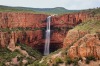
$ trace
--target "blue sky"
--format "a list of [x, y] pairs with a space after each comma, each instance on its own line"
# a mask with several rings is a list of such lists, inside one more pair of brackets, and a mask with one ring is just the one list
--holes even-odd
[[48, 8], [59, 7], [63, 7], [67, 9], [72, 9], [70, 10], [75, 9], [85, 9], [97, 7], [100, 7], [100, 0], [0, 0], [0, 5], [14, 6], [18, 6], [27, 7], [40, 8]]

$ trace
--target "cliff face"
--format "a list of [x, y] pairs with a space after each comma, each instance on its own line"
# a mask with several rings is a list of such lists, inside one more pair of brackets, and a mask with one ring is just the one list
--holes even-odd
[[66, 14], [59, 16], [54, 16], [52, 19], [52, 21], [56, 28], [57, 27], [62, 27], [60, 26], [65, 27], [71, 27], [75, 26], [80, 23], [86, 20], [91, 16], [87, 14], [89, 13], [74, 13], [72, 14]]
[[100, 31], [99, 33], [90, 34], [89, 32], [85, 31], [74, 30], [70, 30], [67, 35], [65, 39], [64, 38], [63, 48], [67, 48], [68, 50], [68, 54], [67, 52], [68, 56], [70, 56], [72, 58], [79, 57], [83, 58], [84, 57], [88, 57], [93, 56], [98, 59], [100, 59], [100, 51], [99, 53], [100, 47], [100, 34], [99, 36]]
[[[9, 33], [9, 31], [2, 32], [2, 31], [0, 32], [1, 38], [0, 40], [1, 44], [0, 44], [3, 48], [4, 47], [9, 44], [12, 38], [10, 37], [13, 36], [14, 42], [17, 43], [21, 43], [26, 44], [34, 48], [41, 50], [43, 50], [43, 49], [45, 42], [45, 30], [40, 29], [42, 28], [45, 29], [46, 27], [46, 19], [48, 15], [40, 14], [24, 13], [16, 13], [6, 12], [8, 13], [4, 12], [1, 12], [0, 15], [0, 28], [2, 29], [6, 29], [6, 28], [10, 29], [15, 28], [22, 28], [26, 29], [27, 28], [31, 28], [31, 30], [25, 31], [26, 30], [22, 31], [19, 31], [15, 30], [12, 36], [12, 32]], [[63, 41], [68, 30], [80, 23], [86, 20], [88, 19], [86, 18], [90, 18], [90, 15], [87, 13], [75, 13], [71, 14], [67, 14], [59, 16], [53, 16], [51, 19], [51, 45], [54, 50], [55, 46], [57, 48], [61, 48], [63, 45]], [[33, 30], [34, 28], [34, 32]]]
[[[46, 26], [46, 19], [48, 16], [49, 15], [39, 14], [25, 13], [21, 13], [7, 12], [0, 12], [0, 27], [3, 28], [12, 28], [21, 27], [25, 28], [26, 27], [37, 28], [41, 28]], [[76, 13], [70, 14], [66, 14], [59, 16], [52, 16], [51, 22], [52, 20], [51, 25], [53, 25], [55, 27], [63, 27], [74, 26], [82, 22], [91, 17], [92, 16], [88, 13], [82, 13], [84, 12], [80, 13]]]
[[6, 12], [2, 13], [1, 11], [0, 16], [0, 27], [3, 28], [11, 28], [22, 27], [26, 27], [39, 28], [43, 27], [44, 23], [42, 22], [46, 22], [47, 15], [42, 14], [38, 14], [26, 13], [13, 13], [9, 12], [5, 13]]

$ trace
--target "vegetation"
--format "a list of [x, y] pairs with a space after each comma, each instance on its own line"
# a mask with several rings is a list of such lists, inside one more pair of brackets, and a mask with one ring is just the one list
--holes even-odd
[[73, 63], [72, 59], [70, 57], [66, 57], [65, 62], [66, 60], [66, 64], [70, 64]]
[[63, 63], [62, 59], [60, 58], [56, 58], [55, 60], [57, 64], [59, 63]]
[[96, 61], [96, 58], [93, 56], [89, 56], [87, 57], [86, 58], [86, 63], [89, 64], [90, 62], [90, 61], [94, 60], [92, 61]]
[[[23, 63], [22, 63], [23, 59], [24, 59], [28, 61], [28, 63], [26, 65], [28, 64], [32, 64], [35, 60], [40, 59], [43, 56], [37, 51], [35, 49], [33, 49], [31, 47], [29, 47], [27, 45], [24, 45], [24, 44], [17, 44], [18, 46], [21, 46], [21, 49], [25, 50], [29, 54], [30, 57], [27, 57], [23, 55], [22, 53], [20, 53], [20, 51], [16, 50], [12, 52], [12, 51], [10, 51], [9, 49], [6, 48], [0, 48], [0, 66], [4, 66], [6, 63], [9, 62], [11, 66], [12, 65], [12, 63], [10, 63], [10, 62], [12, 62], [12, 60], [13, 58], [17, 58], [18, 61], [20, 66], [22, 66]], [[34, 57], [32, 58], [32, 57]], [[34, 58], [34, 59], [33, 58]]]
[[60, 7], [52, 8], [36, 8], [22, 7], [15, 7], [5, 6], [1, 5], [0, 8], [0, 12], [28, 12], [38, 14], [63, 14], [67, 13], [78, 12], [80, 10], [68, 10], [64, 8]]
[[26, 53], [27, 51], [29, 55], [35, 57], [37, 59], [35, 60], [42, 58], [42, 54], [36, 50], [31, 48], [31, 47], [28, 46], [24, 44], [15, 44], [21, 46], [21, 49], [26, 50]]
[[22, 27], [19, 27], [15, 28], [0, 28], [0, 31], [4, 32], [8, 32], [17, 31], [31, 31], [29, 30], [33, 31], [40, 30], [45, 30], [45, 28], [32, 28], [28, 27], [24, 28]]
[[[23, 56], [17, 51], [12, 52], [6, 48], [0, 48], [0, 65], [2, 66], [5, 65], [6, 62], [10, 62], [12, 59], [13, 58], [14, 58], [18, 55]], [[3, 64], [4, 65], [2, 65], [2, 64]]]
[[33, 64], [27, 65], [30, 66], [48, 66], [48, 64], [44, 63], [39, 63], [40, 60], [35, 61]]
[[56, 59], [55, 57], [55, 64], [54, 62], [53, 66], [57, 66], [62, 63], [64, 63], [62, 59], [57, 57]]
[[81, 30], [86, 31], [92, 33], [94, 33], [100, 30], [100, 21], [94, 20], [90, 20], [85, 22], [84, 22], [74, 28], [74, 30]]
[[83, 12], [89, 12], [94, 16], [100, 16], [100, 7], [96, 7], [98, 8], [91, 9], [83, 10]]
[[66, 56], [65, 61], [66, 65], [70, 64], [68, 65], [73, 64], [74, 66], [78, 66], [78, 61], [81, 59], [77, 58], [71, 59], [70, 57]]

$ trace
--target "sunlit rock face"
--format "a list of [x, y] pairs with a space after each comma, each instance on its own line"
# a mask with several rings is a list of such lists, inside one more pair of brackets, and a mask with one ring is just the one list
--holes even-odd
[[22, 27], [26, 28], [24, 27], [38, 28], [40, 28], [44, 26], [44, 22], [47, 22], [45, 20], [47, 17], [48, 16], [43, 14], [39, 14], [25, 13], [20, 13], [8, 12], [4, 13], [6, 12], [0, 12], [0, 27], [3, 28], [11, 28]]
[[[22, 27], [26, 28], [25, 27], [37, 28], [41, 28], [46, 26], [45, 22], [46, 24], [46, 20], [48, 16], [49, 15], [42, 14], [38, 14], [26, 13], [22, 13], [8, 12], [0, 12], [0, 27], [3, 28], [11, 28]], [[51, 25], [54, 25], [54, 27], [63, 27], [70, 26], [74, 26], [91, 17], [92, 16], [88, 14], [90, 13], [86, 13], [82, 12], [83, 13], [77, 13], [67, 14], [55, 16], [52, 16], [51, 21], [52, 19]]]
[[100, 38], [99, 40], [100, 36], [97, 34], [89, 34], [88, 32], [75, 30], [70, 30], [72, 31], [69, 31], [65, 39], [63, 45], [64, 43], [63, 48], [68, 48], [69, 47], [68, 51], [68, 55], [72, 58], [79, 57], [86, 57], [93, 56], [97, 58], [98, 59], [100, 59], [100, 51], [99, 53], [100, 47]]

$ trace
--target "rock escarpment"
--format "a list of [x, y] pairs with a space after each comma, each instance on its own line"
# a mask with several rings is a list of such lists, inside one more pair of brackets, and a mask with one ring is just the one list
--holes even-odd
[[[46, 23], [46, 19], [48, 15], [40, 14], [25, 13], [21, 13], [7, 12], [0, 12], [0, 27], [1, 31], [0, 33], [1, 37], [0, 41], [1, 39], [0, 43], [1, 47], [4, 47], [9, 44], [13, 44], [9, 42], [13, 40], [14, 40], [15, 44], [20, 43], [27, 44], [27, 45], [32, 47], [35, 48], [40, 49], [38, 50], [43, 50], [43, 49], [45, 42], [45, 33]], [[63, 45], [63, 41], [68, 30], [72, 28], [78, 24], [86, 20], [92, 16], [88, 13], [85, 13], [81, 12], [83, 13], [78, 13], [68, 14], [57, 16], [53, 16], [51, 19], [51, 44], [50, 44], [52, 49], [57, 48], [61, 48]], [[13, 30], [14, 32], [12, 32]], [[11, 34], [13, 33], [13, 35]]]
[[43, 14], [39, 14], [25, 13], [20, 13], [6, 12], [1, 12], [0, 15], [0, 27], [3, 28], [10, 28], [23, 27], [23, 28], [27, 27], [36, 28], [40, 28], [44, 26], [44, 23], [41, 22], [47, 22], [45, 21], [47, 17], [48, 16]]
[[93, 34], [89, 32], [85, 31], [75, 30], [70, 30], [67, 35], [65, 39], [63, 45], [64, 43], [63, 47], [68, 49], [67, 53], [69, 57], [70, 55], [71, 58], [82, 57], [80, 58], [87, 57], [91, 57], [92, 56], [98, 59], [100, 59], [100, 51], [99, 53], [100, 47], [100, 32], [94, 33]]

